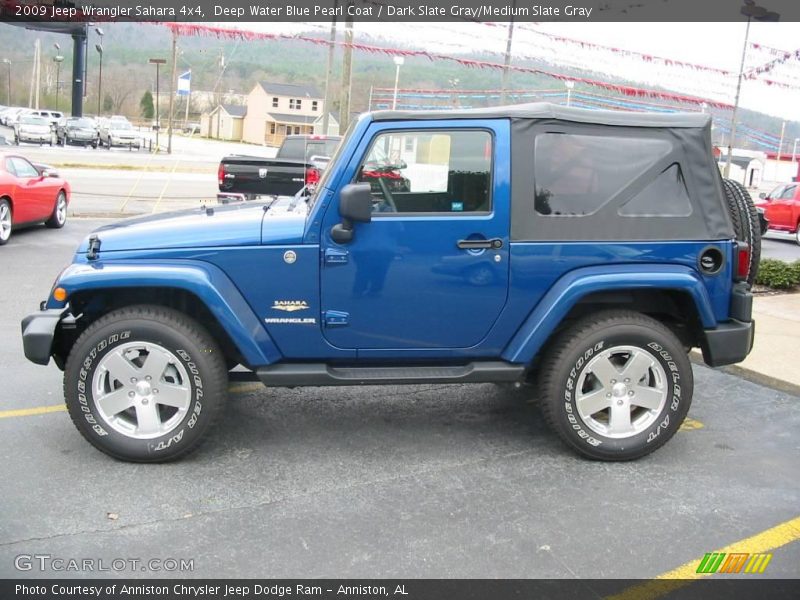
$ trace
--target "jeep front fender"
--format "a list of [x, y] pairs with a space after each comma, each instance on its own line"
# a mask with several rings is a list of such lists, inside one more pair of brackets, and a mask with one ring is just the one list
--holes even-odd
[[[280, 359], [281, 354], [259, 319], [236, 287], [221, 269], [208, 263], [188, 260], [174, 260], [153, 262], [139, 260], [90, 263], [77, 263], [69, 266], [58, 279], [57, 285], [65, 289], [69, 297], [78, 292], [118, 288], [122, 294], [126, 288], [144, 288], [179, 289], [191, 293], [202, 302], [226, 332], [248, 364], [254, 367], [271, 364]], [[62, 308], [64, 303], [57, 303], [50, 297], [46, 308]]]
[[544, 296], [529, 315], [502, 354], [502, 358], [509, 362], [529, 364], [543, 345], [574, 306], [583, 298], [592, 293], [608, 291], [629, 290], [674, 290], [688, 293], [693, 300], [700, 320], [704, 328], [716, 328], [716, 321], [709, 296], [701, 278], [690, 268], [677, 265], [638, 264], [634, 265], [614, 265], [586, 267], [574, 270], [561, 277]]

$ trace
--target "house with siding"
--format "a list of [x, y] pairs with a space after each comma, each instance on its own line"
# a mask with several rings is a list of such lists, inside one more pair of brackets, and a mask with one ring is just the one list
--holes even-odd
[[243, 123], [244, 119], [247, 113], [247, 107], [245, 106], [222, 104], [210, 111], [202, 114], [200, 122], [201, 129], [200, 130], [201, 136], [233, 141], [242, 141]]
[[242, 134], [242, 141], [273, 146], [279, 146], [287, 135], [313, 133], [315, 124], [323, 113], [324, 97], [314, 85], [258, 82], [247, 97], [247, 112], [243, 119]]

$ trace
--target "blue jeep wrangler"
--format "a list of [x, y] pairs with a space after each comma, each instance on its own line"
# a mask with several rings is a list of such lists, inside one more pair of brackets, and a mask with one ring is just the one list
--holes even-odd
[[535, 104], [477, 110], [367, 113], [353, 123], [315, 190], [308, 193], [131, 219], [100, 228], [84, 241], [40, 308], [22, 322], [25, 355], [43, 366], [52, 358], [64, 372], [64, 392], [71, 419], [88, 442], [115, 458], [144, 462], [172, 460], [195, 448], [224, 410], [230, 370], [274, 387], [438, 383], [532, 383], [546, 420], [568, 445], [585, 457], [604, 460], [634, 460], [660, 447], [675, 433], [689, 410], [694, 385], [688, 350], [700, 347], [707, 365], [718, 366], [743, 360], [753, 344], [750, 285], [756, 272], [760, 240], [755, 209], [744, 188], [721, 178], [712, 152], [709, 117], [704, 114], [643, 114], [594, 111]]

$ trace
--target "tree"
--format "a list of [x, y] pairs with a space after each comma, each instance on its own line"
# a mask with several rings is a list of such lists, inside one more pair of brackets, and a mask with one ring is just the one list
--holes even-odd
[[140, 101], [140, 106], [141, 114], [144, 118], [148, 119], [152, 119], [155, 114], [155, 110], [153, 98], [152, 94], [148, 89], [143, 95]]
[[104, 96], [102, 107], [103, 107], [103, 111], [107, 113], [113, 111], [115, 107], [113, 98], [109, 93]]

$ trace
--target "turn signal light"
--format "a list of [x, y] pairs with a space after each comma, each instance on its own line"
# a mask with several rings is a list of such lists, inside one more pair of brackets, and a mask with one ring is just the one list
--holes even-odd
[[53, 292], [53, 298], [57, 301], [62, 302], [67, 299], [67, 291], [61, 287], [57, 287]]

